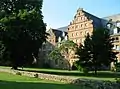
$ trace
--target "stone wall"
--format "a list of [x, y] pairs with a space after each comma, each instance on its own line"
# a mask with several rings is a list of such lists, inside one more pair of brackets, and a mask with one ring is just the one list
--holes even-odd
[[8, 70], [4, 69], [0, 69], [0, 71], [4, 72], [8, 72], [9, 73], [21, 75], [25, 76], [34, 77], [47, 80], [56, 81], [66, 83], [70, 83], [74, 80], [77, 79], [77, 78], [65, 76], [54, 75], [52, 74], [48, 74], [33, 72], [22, 71], [14, 70], [10, 70], [6, 69]]
[[6, 72], [14, 74], [26, 76], [39, 78], [42, 79], [48, 80], [61, 82], [69, 84], [73, 84], [87, 87], [93, 89], [120, 89], [120, 82], [118, 83], [109, 81], [95, 80], [85, 79], [75, 78], [77, 77], [64, 76], [54, 75], [41, 73], [31, 72], [24, 71], [12, 70], [4, 69], [0, 69], [0, 72]]

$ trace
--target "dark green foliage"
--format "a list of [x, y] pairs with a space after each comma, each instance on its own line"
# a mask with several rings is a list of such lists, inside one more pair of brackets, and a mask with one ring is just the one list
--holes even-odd
[[93, 51], [92, 49], [93, 53], [93, 66], [96, 74], [96, 70], [97, 71], [99, 67], [105, 66], [106, 67], [110, 66], [111, 61], [112, 62], [116, 62], [116, 54], [118, 53], [114, 52], [113, 53], [112, 47], [113, 49], [113, 43], [112, 45], [113, 42], [111, 38], [110, 37], [109, 30], [104, 28], [102, 28], [94, 30], [92, 37], [93, 47]]
[[120, 85], [120, 78], [115, 78], [116, 83], [119, 83]]
[[113, 42], [111, 38], [110, 37], [109, 30], [104, 28], [99, 28], [101, 29], [95, 29], [93, 32], [93, 34], [90, 38], [89, 34], [87, 35], [85, 40], [84, 42], [84, 46], [79, 47], [76, 54], [78, 55], [80, 60], [77, 63], [77, 65], [81, 65], [81, 67], [86, 68], [90, 70], [94, 70], [96, 75], [97, 71], [97, 70], [101, 68], [102, 67], [108, 68], [106, 67], [110, 66], [111, 61], [112, 62], [115, 62], [116, 60], [116, 55], [117, 53], [112, 51], [113, 46], [112, 42]]
[[4, 44], [0, 41], [0, 61], [2, 59], [3, 55], [3, 54], [5, 50]]
[[72, 41], [68, 40], [66, 41], [61, 41], [63, 42], [59, 43], [60, 45], [59, 49], [63, 52], [68, 54], [69, 49], [74, 50], [76, 49], [77, 45], [78, 44], [76, 44]]
[[16, 69], [18, 65], [19, 66], [20, 66], [26, 63], [28, 64], [32, 64], [33, 58], [34, 60], [33, 55], [36, 59], [38, 54], [39, 49], [44, 41], [46, 40], [46, 25], [43, 21], [43, 18], [41, 10], [42, 6], [42, 1], [44, 0], [2, 0], [0, 3], [0, 12], [2, 13], [0, 17], [0, 39], [3, 43], [6, 48], [7, 49], [5, 50], [10, 52], [10, 57], [13, 64], [14, 69]]
[[115, 64], [115, 69], [113, 69], [117, 72], [120, 72], [120, 62], [119, 62]]
[[80, 60], [77, 61], [76, 64], [79, 70], [83, 71], [84, 73], [86, 69], [88, 71], [89, 71], [91, 67], [90, 67], [92, 64], [92, 55], [91, 51], [92, 47], [92, 42], [91, 38], [89, 34], [88, 33], [84, 42], [84, 47], [81, 43], [81, 45], [77, 50], [76, 54], [77, 54]]

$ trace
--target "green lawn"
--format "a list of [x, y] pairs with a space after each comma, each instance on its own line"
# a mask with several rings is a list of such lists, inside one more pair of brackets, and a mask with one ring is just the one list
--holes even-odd
[[96, 76], [93, 71], [89, 72], [86, 76], [84, 73], [77, 70], [75, 71], [62, 70], [52, 69], [47, 69], [33, 68], [24, 68], [23, 71], [29, 71], [33, 72], [31, 71], [42, 73], [51, 74], [62, 75], [75, 77], [80, 78], [88, 79], [103, 80], [115, 81], [115, 78], [120, 78], [120, 71], [119, 73], [115, 72], [107, 71], [98, 71], [98, 73]]
[[11, 74], [7, 73], [0, 72], [0, 89], [91, 89], [83, 86], [82, 86], [67, 84], [62, 83], [58, 82], [49, 81], [43, 80], [36, 78], [32, 78], [24, 76], [16, 75]]
[[[75, 77], [80, 78], [88, 79], [103, 80], [115, 81], [115, 78], [120, 78], [120, 73], [117, 73], [109, 71], [98, 71], [98, 74], [96, 75], [95, 76], [93, 72], [90, 72], [90, 73], [86, 75], [83, 73], [79, 71], [74, 71], [62, 70], [52, 69], [48, 69], [34, 68], [25, 68], [21, 71], [28, 71], [42, 73], [51, 74], [62, 75]], [[10, 69], [10, 67], [8, 67], [0, 66], [0, 68]]]

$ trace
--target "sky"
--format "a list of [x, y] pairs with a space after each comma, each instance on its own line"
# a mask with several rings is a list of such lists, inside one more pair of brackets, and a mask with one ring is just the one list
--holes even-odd
[[72, 21], [74, 16], [75, 15], [78, 8], [82, 8], [86, 11], [101, 18], [104, 17], [116, 14], [120, 14], [120, 0], [43, 0], [43, 6], [42, 10], [44, 18], [44, 22], [47, 23], [47, 28], [57, 28], [69, 25], [70, 21]]

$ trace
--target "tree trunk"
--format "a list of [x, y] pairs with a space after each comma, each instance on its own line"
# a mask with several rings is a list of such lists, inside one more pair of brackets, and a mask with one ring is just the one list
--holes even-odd
[[13, 65], [12, 68], [12, 69], [17, 70], [18, 68], [18, 66], [17, 65]]
[[96, 65], [94, 70], [95, 74], [96, 76], [97, 74], [97, 69]]

